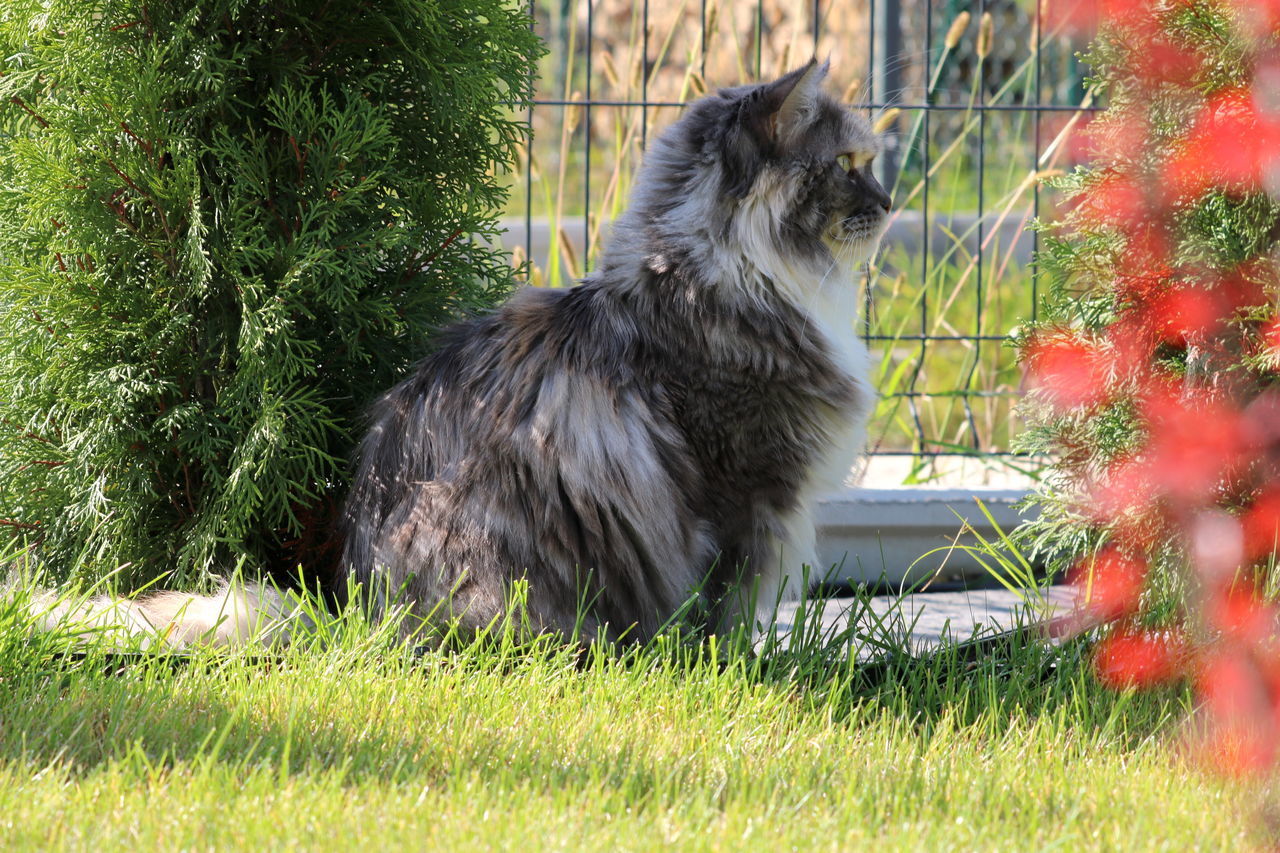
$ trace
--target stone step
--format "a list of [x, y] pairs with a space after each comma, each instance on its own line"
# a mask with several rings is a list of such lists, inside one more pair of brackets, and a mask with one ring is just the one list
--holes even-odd
[[[1076, 589], [1066, 586], [1053, 586], [1040, 591], [1028, 590], [991, 589], [920, 593], [903, 596], [876, 596], [868, 599], [834, 598], [808, 602], [805, 606], [820, 619], [824, 638], [831, 639], [853, 627], [859, 659], [872, 659], [882, 654], [882, 642], [897, 647], [904, 645], [914, 654], [928, 653], [946, 643], [960, 643], [1029, 626], [1069, 612], [1075, 603]], [[780, 606], [776, 628], [783, 643], [799, 619], [797, 603], [788, 603]]]
[[815, 520], [820, 568], [813, 579], [839, 583], [887, 583], [897, 586], [917, 583], [932, 578], [953, 582], [987, 575], [980, 559], [959, 546], [977, 546], [979, 541], [973, 534], [960, 535], [966, 522], [988, 542], [997, 542], [999, 534], [982, 510], [983, 506], [1006, 535], [1031, 516], [1015, 506], [1028, 494], [1024, 489], [982, 488], [915, 488], [881, 489], [849, 488], [818, 503]]

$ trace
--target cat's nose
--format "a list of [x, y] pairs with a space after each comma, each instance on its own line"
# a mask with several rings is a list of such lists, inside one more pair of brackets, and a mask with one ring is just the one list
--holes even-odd
[[863, 176], [863, 183], [868, 199], [874, 206], [878, 206], [883, 212], [887, 213], [891, 210], [892, 202], [889, 194], [869, 170], [868, 168]]

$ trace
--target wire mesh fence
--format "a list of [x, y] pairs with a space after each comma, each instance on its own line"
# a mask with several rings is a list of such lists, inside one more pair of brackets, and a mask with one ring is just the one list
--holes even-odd
[[1035, 462], [1013, 452], [1019, 373], [1006, 337], [1018, 323], [1035, 316], [1039, 285], [1032, 260], [1039, 237], [1029, 226], [1035, 219], [1052, 220], [1060, 201], [1040, 179], [1069, 168], [1081, 158], [1077, 132], [1097, 107], [1086, 89], [1076, 41], [1043, 27], [1044, 13], [1035, 0], [560, 0], [534, 5], [535, 26], [550, 44], [530, 114], [534, 138], [514, 179], [505, 240], [536, 286], [562, 286], [588, 272], [626, 200], [648, 138], [674, 120], [683, 106], [711, 89], [774, 77], [816, 56], [830, 58], [832, 88], [884, 128], [887, 150], [877, 163], [883, 185], [893, 188], [895, 211], [881, 254], [860, 283], [867, 296], [862, 332], [874, 356], [874, 379], [882, 397], [872, 422], [865, 479], [878, 485], [927, 482], [1010, 483], [1034, 476]]

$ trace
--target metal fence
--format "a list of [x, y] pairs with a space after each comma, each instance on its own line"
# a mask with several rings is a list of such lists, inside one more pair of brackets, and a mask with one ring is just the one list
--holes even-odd
[[563, 285], [589, 269], [613, 219], [625, 205], [631, 180], [650, 134], [673, 121], [681, 107], [712, 88], [773, 77], [815, 56], [831, 58], [834, 89], [885, 127], [889, 150], [878, 162], [882, 182], [893, 189], [896, 211], [880, 257], [867, 272], [864, 334], [873, 354], [881, 400], [871, 426], [871, 454], [864, 477], [877, 485], [920, 482], [1010, 483], [1034, 471], [1034, 463], [1011, 451], [1020, 376], [1005, 340], [1013, 326], [1035, 315], [1039, 287], [1032, 259], [1039, 237], [1027, 226], [1036, 218], [1051, 220], [1060, 201], [1039, 179], [1070, 167], [1081, 156], [1073, 134], [1095, 108], [1084, 89], [1078, 42], [1045, 28], [1045, 15], [1035, 0], [640, 0], [561, 0], [534, 6], [535, 25], [551, 46], [530, 115], [534, 139], [515, 177], [506, 238], [518, 261], [528, 260], [533, 284]]

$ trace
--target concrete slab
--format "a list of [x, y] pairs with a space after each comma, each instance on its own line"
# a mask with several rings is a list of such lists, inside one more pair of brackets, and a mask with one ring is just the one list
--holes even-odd
[[987, 573], [979, 561], [962, 548], [949, 549], [952, 544], [974, 546], [979, 541], [972, 535], [960, 535], [966, 521], [987, 541], [996, 541], [999, 534], [980, 508], [984, 506], [1001, 529], [1008, 534], [1030, 517], [1015, 506], [1027, 495], [1026, 490], [981, 488], [951, 489], [923, 488], [872, 489], [852, 488], [819, 501], [815, 515], [819, 564], [830, 581], [872, 583], [882, 580], [899, 585], [934, 577], [950, 580], [979, 577]]
[[[1014, 629], [1069, 612], [1074, 605], [1075, 589], [1065, 586], [1054, 586], [1041, 593], [1011, 591], [1004, 588], [915, 594], [904, 596], [878, 596], [867, 599], [836, 598], [810, 602], [807, 606], [816, 608], [824, 637], [835, 637], [852, 627], [859, 659], [875, 658], [886, 640], [899, 647], [904, 639], [913, 653], [925, 653], [947, 643], [957, 643]], [[798, 620], [797, 605], [793, 603], [780, 608], [777, 630], [781, 641], [794, 629]]]

